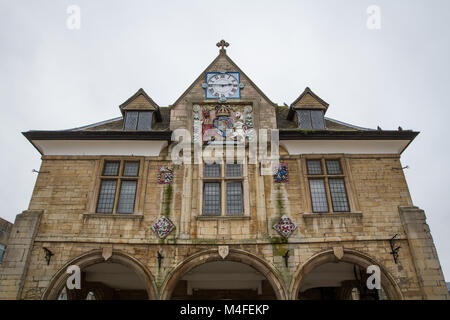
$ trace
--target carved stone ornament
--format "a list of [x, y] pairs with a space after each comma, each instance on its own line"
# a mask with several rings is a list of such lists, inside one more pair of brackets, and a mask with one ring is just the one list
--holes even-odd
[[160, 166], [158, 170], [157, 183], [160, 184], [172, 184], [173, 180], [173, 168], [169, 168], [168, 166]]
[[342, 259], [344, 255], [344, 251], [343, 247], [333, 247], [333, 252], [335, 256], [336, 256], [338, 260], [341, 260]]
[[171, 231], [175, 229], [175, 225], [166, 217], [165, 216], [161, 216], [151, 227], [153, 231], [160, 239], [164, 239]]
[[223, 260], [224, 259], [228, 256], [229, 252], [229, 246], [219, 246], [218, 248], [218, 252], [220, 256], [221, 256]]
[[273, 227], [276, 231], [280, 233], [283, 237], [287, 238], [297, 229], [297, 225], [289, 218], [285, 215], [283, 215], [280, 219]]
[[102, 256], [105, 260], [106, 262], [112, 255], [112, 251], [113, 251], [112, 247], [104, 247], [102, 250]]

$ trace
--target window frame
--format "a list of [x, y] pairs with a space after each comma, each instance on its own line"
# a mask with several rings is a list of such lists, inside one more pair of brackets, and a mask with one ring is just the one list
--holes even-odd
[[[248, 195], [246, 195], [246, 184], [248, 183], [247, 172], [245, 163], [239, 163], [241, 166], [241, 176], [226, 176], [226, 164], [232, 164], [225, 161], [215, 162], [220, 165], [220, 171], [219, 176], [213, 177], [206, 177], [204, 174], [205, 163], [199, 165], [200, 176], [201, 184], [201, 191], [200, 193], [202, 196], [200, 200], [200, 216], [205, 217], [211, 218], [230, 217], [243, 217], [248, 216], [247, 204], [246, 202], [248, 199]], [[220, 187], [220, 213], [217, 215], [205, 214], [205, 194], [204, 196], [205, 188], [205, 183], [215, 182], [219, 183]], [[242, 212], [239, 214], [236, 213], [230, 214], [227, 213], [227, 185], [231, 182], [240, 182], [241, 186], [242, 194]], [[233, 162], [235, 164], [239, 162]]]
[[[136, 157], [124, 158], [112, 158], [108, 157], [100, 160], [97, 181], [95, 188], [95, 201], [92, 201], [91, 208], [91, 212], [94, 214], [109, 215], [133, 215], [138, 213], [139, 209], [139, 195], [141, 188], [142, 178], [144, 169], [143, 166], [144, 162], [143, 159], [136, 159]], [[122, 212], [123, 213], [118, 212], [120, 194], [122, 187], [122, 181], [136, 181], [136, 189], [134, 195], [133, 211], [128, 213]], [[113, 207], [111, 212], [98, 212], [98, 208], [101, 192], [102, 182], [106, 180], [112, 180], [116, 181], [116, 187], [114, 193]], [[118, 174], [114, 176], [110, 175], [104, 175], [106, 166], [106, 163], [119, 162]], [[125, 163], [137, 163], [138, 167], [136, 176], [124, 175], [125, 167]]]
[[[306, 109], [301, 108], [303, 109], [296, 109], [295, 111], [297, 123], [297, 127], [302, 130], [326, 130], [326, 125], [325, 118], [324, 114], [325, 114], [324, 110], [320, 109]], [[313, 112], [321, 112], [321, 118], [323, 126], [319, 128], [315, 127], [314, 126], [313, 116]], [[303, 112], [307, 112], [309, 122], [309, 127], [301, 127], [300, 118], [300, 113]]]
[[[351, 196], [348, 191], [349, 191], [348, 184], [348, 178], [344, 169], [343, 161], [345, 161], [345, 159], [338, 157], [333, 156], [331, 157], [309, 157], [304, 160], [305, 175], [306, 179], [307, 191], [309, 194], [309, 204], [310, 209], [314, 214], [339, 213], [347, 213], [352, 212], [352, 209], [354, 206], [351, 200]], [[314, 211], [312, 195], [310, 185], [310, 180], [315, 180], [323, 180], [325, 189], [325, 193], [327, 201], [328, 210], [327, 212], [321, 211]], [[336, 211], [333, 201], [330, 185], [329, 181], [333, 179], [342, 179], [345, 193], [348, 210], [342, 210]], [[310, 174], [308, 168], [308, 161], [320, 161], [321, 174]], [[331, 174], [328, 172], [327, 161], [338, 161], [340, 170], [340, 174]]]
[[[125, 110], [125, 115], [123, 121], [123, 130], [126, 131], [151, 131], [153, 126], [154, 110]], [[141, 113], [145, 113], [143, 112], [147, 112], [151, 114], [150, 117], [150, 125], [149, 129], [143, 130], [139, 130], [139, 123], [141, 119]], [[129, 111], [130, 112], [136, 112], [137, 114], [136, 125], [134, 129], [127, 129], [126, 127], [126, 123]]]

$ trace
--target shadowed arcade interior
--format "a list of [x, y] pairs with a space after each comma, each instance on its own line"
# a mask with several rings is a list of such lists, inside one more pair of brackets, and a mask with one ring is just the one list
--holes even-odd
[[178, 282], [170, 298], [179, 300], [186, 299], [209, 299], [213, 300], [222, 299], [232, 300], [237, 299], [271, 299], [275, 300], [276, 296], [270, 284], [264, 275], [255, 269], [245, 264], [231, 261], [217, 261], [203, 264], [192, 269], [182, 276]]
[[298, 299], [303, 300], [385, 300], [387, 297], [383, 289], [368, 289], [366, 283], [368, 276], [365, 269], [355, 264], [344, 262], [326, 263], [319, 266], [304, 276], [301, 283], [298, 294]]
[[116, 263], [110, 263], [106, 262], [92, 265], [81, 270], [81, 290], [63, 288], [58, 298], [60, 300], [126, 300], [132, 299], [145, 300], [149, 298], [148, 297], [144, 282], [133, 270], [123, 265]]

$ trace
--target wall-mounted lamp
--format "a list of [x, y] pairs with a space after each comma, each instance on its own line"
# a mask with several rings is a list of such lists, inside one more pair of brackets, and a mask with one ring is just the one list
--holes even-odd
[[158, 265], [158, 269], [162, 268], [161, 267], [162, 259], [164, 259], [164, 258], [158, 250], [157, 255]]
[[285, 266], [288, 267], [288, 260], [290, 256], [289, 255], [289, 250], [287, 250], [285, 254], [284, 253], [283, 257], [285, 261]]
[[45, 251], [45, 258], [47, 262], [47, 265], [49, 265], [51, 257], [55, 254], [51, 252], [48, 248], [44, 247], [43, 246], [43, 250]]
[[396, 238], [398, 234], [396, 234], [389, 240], [391, 249], [391, 253], [393, 256], [395, 264], [399, 263], [398, 262], [398, 252], [401, 247], [402, 246], [395, 247], [395, 238]]

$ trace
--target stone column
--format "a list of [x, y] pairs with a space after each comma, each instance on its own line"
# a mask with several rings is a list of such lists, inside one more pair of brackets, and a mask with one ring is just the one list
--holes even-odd
[[0, 268], [0, 299], [20, 299], [24, 282], [28, 268], [32, 248], [34, 244], [34, 240], [38, 230], [43, 211], [39, 210], [29, 210], [17, 215], [13, 226], [11, 232], [8, 245], [3, 262]]
[[439, 299], [449, 299], [449, 297], [441, 267], [431, 234], [429, 227], [426, 222], [425, 212], [417, 207], [405, 207], [401, 206], [399, 209], [401, 220], [406, 233], [411, 254], [417, 274], [422, 293], [424, 299], [432, 300]]
[[192, 178], [192, 174], [193, 168], [191, 164], [184, 164], [182, 168], [183, 168], [182, 198], [180, 218], [180, 227], [178, 235], [180, 239], [190, 239], [190, 228], [192, 205], [193, 200], [192, 195], [192, 190], [194, 182]]

